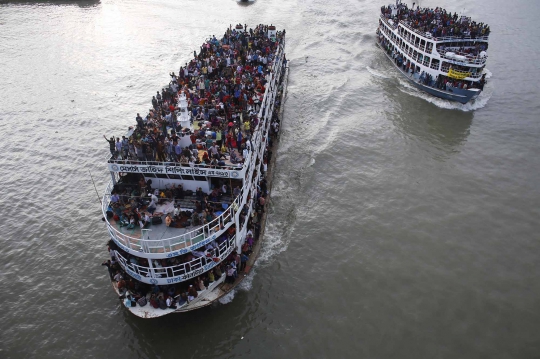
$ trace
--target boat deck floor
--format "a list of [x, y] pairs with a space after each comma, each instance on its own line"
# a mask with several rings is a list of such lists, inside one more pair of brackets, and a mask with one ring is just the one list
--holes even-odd
[[[204, 240], [204, 236], [202, 233], [192, 239], [190, 243], [186, 244], [182, 235], [193, 231], [203, 227], [203, 225], [182, 227], [167, 227], [164, 220], [167, 213], [173, 213], [175, 203], [180, 206], [182, 211], [194, 209], [195, 195], [191, 198], [187, 198], [170, 201], [168, 200], [157, 206], [153, 216], [161, 216], [164, 221], [160, 224], [152, 224], [148, 227], [145, 235], [145, 239], [154, 240], [169, 240], [171, 252], [182, 249], [189, 245], [195, 244], [200, 241]], [[120, 222], [110, 218], [108, 222], [121, 233], [133, 239], [141, 239], [143, 234], [140, 226], [136, 226], [132, 229], [128, 229], [124, 226], [120, 226]], [[233, 202], [231, 196], [222, 196], [220, 203], [225, 204], [228, 206]], [[123, 243], [127, 246], [135, 250], [139, 250], [138, 241], [134, 243]], [[162, 253], [167, 251], [162, 248], [148, 248], [151, 253]]]

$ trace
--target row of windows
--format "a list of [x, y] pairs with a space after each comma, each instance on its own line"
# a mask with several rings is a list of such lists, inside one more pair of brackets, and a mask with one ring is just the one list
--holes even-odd
[[[414, 47], [422, 51], [427, 53], [431, 53], [433, 48], [433, 42], [427, 41], [403, 27], [399, 26], [398, 29], [398, 33], [402, 39], [404, 39]], [[384, 26], [385, 32], [390, 36], [395, 37], [394, 33], [388, 28], [387, 23], [381, 22]]]
[[[399, 48], [416, 62], [432, 68], [438, 70], [439, 68], [440, 61], [435, 58], [432, 62], [430, 57], [425, 55], [414, 47], [410, 46], [408, 42], [405, 41], [387, 28], [385, 26], [383, 29], [393, 42], [397, 44]], [[432, 46], [431, 42], [427, 43]]]

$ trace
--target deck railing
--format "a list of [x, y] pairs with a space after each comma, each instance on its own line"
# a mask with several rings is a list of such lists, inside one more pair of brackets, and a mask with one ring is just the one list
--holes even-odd
[[195, 277], [211, 269], [228, 257], [235, 247], [236, 236], [235, 235], [230, 238], [217, 245], [215, 249], [209, 251], [213, 255], [195, 258], [188, 262], [173, 266], [169, 266], [163, 267], [154, 263], [150, 266], [146, 267], [131, 262], [117, 251], [115, 251], [115, 256], [123, 269], [131, 276], [138, 280], [148, 284], [166, 285], [185, 281]]
[[489, 35], [485, 36], [477, 36], [473, 38], [470, 36], [448, 36], [434, 37], [431, 33], [427, 32], [421, 32], [420, 30], [413, 28], [410, 24], [403, 20], [400, 20], [399, 23], [403, 26], [425, 39], [432, 40], [437, 42], [442, 41], [463, 41], [467, 40], [486, 41], [489, 39]]
[[231, 205], [221, 214], [210, 222], [183, 234], [162, 239], [150, 239], [149, 236], [144, 234], [145, 230], [142, 230], [141, 238], [137, 238], [132, 235], [125, 234], [109, 221], [106, 214], [112, 188], [112, 182], [110, 182], [106, 190], [106, 194], [103, 201], [102, 211], [107, 223], [107, 227], [111, 237], [122, 249], [129, 253], [148, 258], [159, 258], [175, 256], [183, 254], [195, 249], [207, 243], [223, 233], [234, 223], [234, 217], [240, 206], [242, 199], [246, 194], [244, 189], [240, 195], [235, 198]]

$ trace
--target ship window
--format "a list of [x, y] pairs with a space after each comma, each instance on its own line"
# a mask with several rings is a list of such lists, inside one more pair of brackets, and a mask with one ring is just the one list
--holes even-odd
[[166, 179], [169, 177], [165, 174], [156, 174], [157, 179], [158, 178], [162, 178]]
[[149, 178], [153, 178], [157, 177], [155, 175], [150, 173], [148, 173], [144, 174], [145, 177]]
[[179, 175], [174, 174], [170, 174], [168, 175], [170, 179], [181, 179], [181, 176]]
[[202, 176], [194, 176], [194, 179], [197, 181], [206, 181], [207, 179], [206, 177]]

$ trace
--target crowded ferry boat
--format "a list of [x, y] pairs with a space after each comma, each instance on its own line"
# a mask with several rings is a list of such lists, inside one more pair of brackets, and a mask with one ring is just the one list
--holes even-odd
[[272, 149], [277, 139], [281, 120], [281, 108], [288, 69], [284, 51], [286, 31], [277, 31], [274, 25], [258, 25], [254, 29], [238, 24], [229, 28], [221, 38], [211, 36], [189, 62], [182, 66], [178, 74], [172, 73], [169, 85], [152, 97], [150, 110], [143, 115], [137, 114], [134, 125], [119, 136], [104, 136], [110, 147], [107, 163], [111, 178], [102, 201], [103, 218], [110, 237], [108, 244], [109, 258], [102, 264], [107, 267], [112, 285], [125, 307], [139, 317], [150, 318], [197, 309], [209, 305], [233, 289], [249, 271], [258, 252], [271, 179]]
[[440, 98], [459, 102], [464, 104], [477, 98], [483, 90], [486, 83], [486, 73], [485, 69], [490, 29], [487, 24], [475, 22], [469, 17], [449, 12], [439, 7], [433, 9], [416, 7], [411, 8], [397, 0], [396, 5], [382, 6], [377, 33], [377, 42], [399, 71], [417, 88]]

